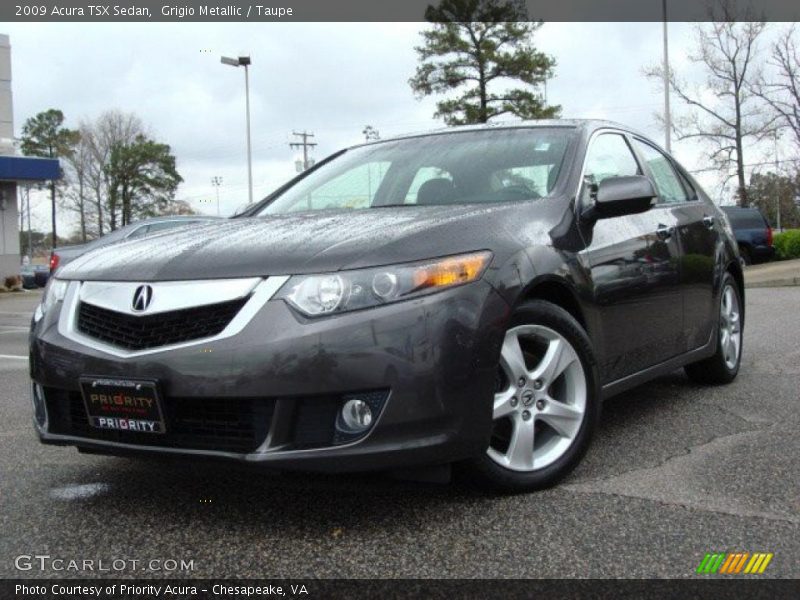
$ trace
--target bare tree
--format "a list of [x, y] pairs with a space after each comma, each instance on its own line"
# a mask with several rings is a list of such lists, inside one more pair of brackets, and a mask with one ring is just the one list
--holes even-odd
[[83, 122], [80, 128], [91, 149], [92, 159], [88, 172], [88, 182], [94, 196], [94, 205], [98, 228], [98, 235], [102, 236], [107, 225], [110, 229], [115, 229], [117, 207], [113, 194], [109, 194], [111, 182], [105, 167], [109, 163], [113, 149], [122, 145], [130, 145], [138, 136], [146, 133], [145, 128], [140, 118], [134, 114], [113, 110], [102, 113], [93, 123]]
[[91, 200], [92, 208], [90, 212], [94, 230], [99, 238], [104, 234], [104, 214], [105, 184], [103, 172], [103, 164], [100, 160], [103, 154], [95, 132], [94, 123], [82, 119], [79, 126], [79, 132], [83, 141], [90, 150], [90, 159], [86, 169], [86, 183]]
[[[744, 21], [738, 21], [736, 3], [729, 0], [716, 0], [709, 9], [710, 22], [696, 25], [696, 50], [688, 57], [691, 62], [702, 67], [706, 75], [705, 85], [693, 88], [678, 78], [674, 71], [670, 74], [669, 83], [670, 89], [689, 109], [688, 113], [674, 120], [673, 131], [678, 140], [697, 140], [706, 147], [711, 164], [727, 175], [722, 185], [736, 177], [738, 204], [747, 206], [747, 189], [745, 175], [745, 148], [772, 134], [775, 128], [775, 118], [763, 112], [763, 104], [752, 90], [753, 84], [761, 77], [757, 43], [765, 28], [765, 23], [755, 19], [750, 10], [743, 12]], [[647, 77], [663, 80], [663, 67], [645, 69]]]
[[771, 55], [767, 62], [771, 70], [769, 79], [763, 76], [756, 82], [753, 88], [754, 93], [764, 100], [771, 109], [782, 127], [792, 132], [795, 143], [800, 152], [800, 50], [797, 39], [795, 25], [791, 25], [779, 38], [773, 45], [771, 49]]
[[62, 197], [62, 206], [68, 210], [78, 213], [81, 240], [85, 243], [89, 235], [89, 225], [91, 208], [88, 197], [89, 189], [89, 176], [93, 163], [92, 150], [87, 140], [83, 135], [83, 126], [78, 131], [78, 136], [73, 146], [70, 154], [65, 157], [66, 166], [65, 175], [68, 186]]

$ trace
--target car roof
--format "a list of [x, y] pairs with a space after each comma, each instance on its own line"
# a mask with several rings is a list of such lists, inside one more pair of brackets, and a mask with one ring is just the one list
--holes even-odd
[[589, 132], [604, 128], [617, 129], [644, 137], [648, 137], [640, 132], [627, 126], [613, 121], [594, 119], [543, 119], [537, 120], [499, 121], [480, 124], [462, 125], [408, 133], [360, 144], [352, 147], [358, 147], [406, 139], [448, 134], [479, 131], [542, 128], [564, 128], [577, 129]]

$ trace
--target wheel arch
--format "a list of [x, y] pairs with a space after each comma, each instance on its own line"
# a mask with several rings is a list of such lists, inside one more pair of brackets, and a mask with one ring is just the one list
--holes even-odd
[[574, 286], [565, 280], [554, 276], [545, 276], [536, 279], [527, 286], [520, 295], [520, 301], [525, 301], [537, 299], [548, 301], [564, 309], [577, 320], [584, 330], [588, 332], [586, 316]]

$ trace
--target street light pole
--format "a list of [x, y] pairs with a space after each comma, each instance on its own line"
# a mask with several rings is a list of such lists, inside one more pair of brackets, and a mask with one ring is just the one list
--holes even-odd
[[245, 74], [246, 102], [246, 129], [247, 151], [248, 175], [248, 202], [251, 206], [253, 203], [252, 163], [251, 134], [250, 117], [249, 82], [249, 67], [251, 63], [251, 56], [241, 56], [237, 58], [223, 57], [221, 59], [222, 64], [236, 67], [243, 66]]
[[[247, 140], [248, 179], [248, 201], [251, 206], [253, 203], [253, 192], [252, 169], [251, 133], [250, 116], [249, 80], [249, 70], [250, 58], [246, 56], [247, 62], [243, 64], [245, 72], [246, 98], [246, 118]], [[240, 62], [242, 61], [242, 57], [240, 57]]]

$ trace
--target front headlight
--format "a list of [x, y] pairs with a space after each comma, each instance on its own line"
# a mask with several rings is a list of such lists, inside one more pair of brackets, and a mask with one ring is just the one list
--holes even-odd
[[68, 285], [68, 281], [51, 278], [46, 287], [41, 303], [36, 309], [34, 317], [36, 321], [42, 318], [51, 307], [64, 300]]
[[293, 276], [275, 297], [284, 299], [303, 314], [311, 317], [337, 313], [377, 306], [411, 298], [471, 282], [480, 278], [488, 265], [492, 255], [486, 251], [448, 257], [421, 262], [316, 275]]

